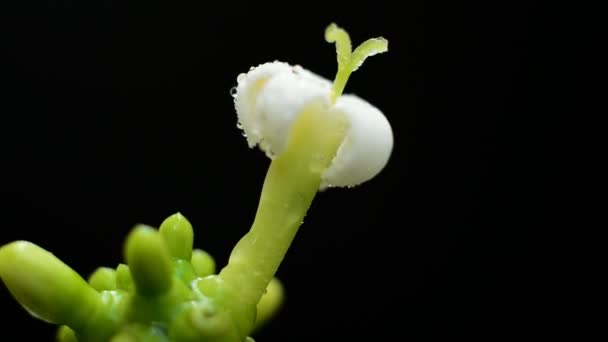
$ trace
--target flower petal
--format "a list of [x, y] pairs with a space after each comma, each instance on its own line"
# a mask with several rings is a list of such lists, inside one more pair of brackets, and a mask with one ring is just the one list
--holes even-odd
[[329, 108], [330, 104], [329, 96], [332, 84], [327, 80], [298, 66], [291, 66], [285, 63], [275, 62], [261, 65], [240, 77], [235, 98], [235, 105], [241, 126], [247, 138], [250, 147], [257, 145], [271, 158], [280, 153], [285, 149], [293, 122], [304, 107], [314, 102], [321, 101], [321, 107]]
[[239, 76], [235, 104], [241, 127], [246, 135], [250, 147], [258, 146], [271, 158], [283, 152], [286, 147], [293, 123], [305, 107], [315, 104], [322, 110], [327, 110], [327, 114], [343, 114], [349, 123], [347, 134], [331, 164], [322, 175], [321, 189], [328, 187], [355, 186], [372, 178], [382, 170], [388, 161], [393, 147], [393, 134], [389, 123], [383, 113], [377, 108], [359, 97], [352, 95], [343, 95], [337, 98], [334, 104], [331, 103], [332, 83], [322, 77], [300, 67], [280, 62], [265, 63], [253, 69], [248, 73]]
[[291, 72], [292, 67], [286, 63], [280, 62], [269, 62], [253, 68], [247, 73], [240, 74], [237, 78], [238, 83], [234, 97], [235, 106], [238, 118], [240, 129], [241, 127], [246, 135], [249, 147], [253, 147], [258, 144], [262, 137], [259, 131], [257, 114], [255, 108], [257, 101], [259, 92], [263, 89], [268, 80], [277, 74], [285, 72]]
[[331, 82], [319, 78], [315, 78], [308, 74], [291, 72], [278, 74], [268, 81], [265, 87], [259, 94], [256, 110], [258, 128], [262, 138], [259, 143], [260, 148], [271, 158], [283, 152], [287, 144], [293, 122], [306, 106], [316, 103], [322, 108], [330, 109], [330, 95]]
[[373, 105], [354, 95], [344, 95], [338, 98], [331, 111], [341, 113], [346, 116], [349, 123], [349, 127], [345, 138], [329, 168], [325, 172], [322, 177], [321, 189], [336, 186], [340, 187], [357, 185], [374, 177], [384, 168], [391, 154], [393, 145], [393, 134], [390, 124], [382, 112]]

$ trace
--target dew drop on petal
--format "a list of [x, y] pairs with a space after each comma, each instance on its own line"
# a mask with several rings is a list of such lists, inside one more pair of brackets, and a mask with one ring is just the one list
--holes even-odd
[[244, 73], [240, 73], [237, 77], [237, 82], [240, 83], [244, 81], [246, 77], [246, 74]]
[[311, 164], [310, 162], [309, 168], [311, 172], [320, 173], [322, 173], [326, 168], [324, 155], [320, 153], [315, 153], [312, 157]]
[[269, 149], [265, 151], [266, 156], [271, 159], [275, 159], [276, 155], [272, 150]]
[[230, 94], [232, 97], [236, 97], [237, 92], [237, 88], [236, 87], [232, 87], [230, 90]]

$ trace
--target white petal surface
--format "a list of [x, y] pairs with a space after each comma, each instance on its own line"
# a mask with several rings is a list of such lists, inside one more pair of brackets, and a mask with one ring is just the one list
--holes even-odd
[[270, 157], [283, 152], [286, 146], [293, 122], [305, 107], [313, 103], [320, 104], [321, 108], [329, 109], [331, 83], [321, 78], [297, 72], [279, 73], [270, 79], [265, 86], [259, 93], [255, 109], [258, 127], [262, 138], [259, 144], [261, 149]]
[[264, 87], [267, 81], [275, 75], [285, 72], [290, 72], [294, 67], [282, 62], [269, 62], [251, 69], [248, 73], [239, 75], [237, 79], [238, 83], [234, 100], [239, 124], [245, 133], [249, 147], [255, 147], [262, 137], [260, 133], [257, 115], [255, 108], [259, 93]]
[[346, 136], [329, 168], [323, 173], [321, 188], [336, 186], [340, 187], [357, 185], [374, 177], [384, 168], [391, 154], [393, 145], [393, 136], [390, 124], [386, 118], [380, 110], [357, 96], [351, 95], [342, 95], [336, 102], [331, 110], [345, 115], [350, 125]]

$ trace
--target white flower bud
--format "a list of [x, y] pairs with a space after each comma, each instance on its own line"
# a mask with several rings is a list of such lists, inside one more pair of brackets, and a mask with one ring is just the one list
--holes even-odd
[[293, 123], [304, 108], [314, 103], [323, 110], [327, 111], [328, 115], [338, 113], [347, 117], [348, 129], [345, 137], [329, 167], [322, 174], [321, 189], [333, 186], [354, 186], [370, 179], [380, 172], [387, 162], [392, 151], [393, 137], [390, 125], [381, 111], [367, 102], [353, 95], [345, 95], [338, 97], [334, 103], [331, 102], [331, 82], [298, 66], [290, 66], [286, 63], [274, 62], [261, 65], [247, 73], [239, 75], [237, 90], [235, 97], [235, 105], [240, 125], [246, 135], [250, 147], [258, 146], [271, 158], [282, 153], [286, 146]]

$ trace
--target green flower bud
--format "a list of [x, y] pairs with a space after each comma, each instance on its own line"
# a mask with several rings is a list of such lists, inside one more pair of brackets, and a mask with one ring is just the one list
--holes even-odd
[[213, 257], [206, 252], [199, 249], [195, 249], [192, 254], [191, 263], [194, 268], [195, 272], [198, 277], [205, 277], [209, 275], [215, 274], [216, 269], [216, 265]]
[[284, 299], [284, 289], [282, 284], [277, 278], [273, 278], [270, 282], [265, 293], [260, 300], [257, 305], [257, 313], [256, 317], [255, 328], [257, 329], [268, 322], [277, 312], [280, 308]]
[[21, 305], [34, 316], [45, 321], [79, 327], [87, 323], [88, 319], [100, 305], [101, 301], [97, 292], [81, 277], [74, 271], [51, 253], [30, 242], [22, 241], [16, 241], [0, 248], [0, 277], [4, 282], [9, 290]]
[[186, 260], [190, 260], [192, 254], [193, 240], [193, 230], [189, 221], [179, 213], [172, 215], [163, 221], [159, 229], [160, 233], [164, 239], [171, 255], [178, 258]]
[[105, 267], [99, 267], [95, 272], [90, 275], [88, 281], [91, 286], [98, 291], [111, 290], [115, 290], [117, 286], [116, 285], [116, 271], [113, 269]]
[[78, 340], [73, 330], [71, 330], [68, 326], [64, 325], [61, 325], [57, 332], [57, 341], [60, 342], [78, 342]]
[[137, 292], [141, 295], [147, 297], [159, 296], [168, 292], [171, 286], [172, 278], [172, 267], [171, 258], [166, 243], [157, 230], [144, 225], [139, 225], [131, 232], [127, 238], [125, 252], [125, 257], [131, 273]]
[[124, 264], [119, 264], [116, 269], [116, 286], [118, 290], [124, 290], [122, 291], [132, 292], [134, 289], [134, 285], [130, 270], [128, 265]]

